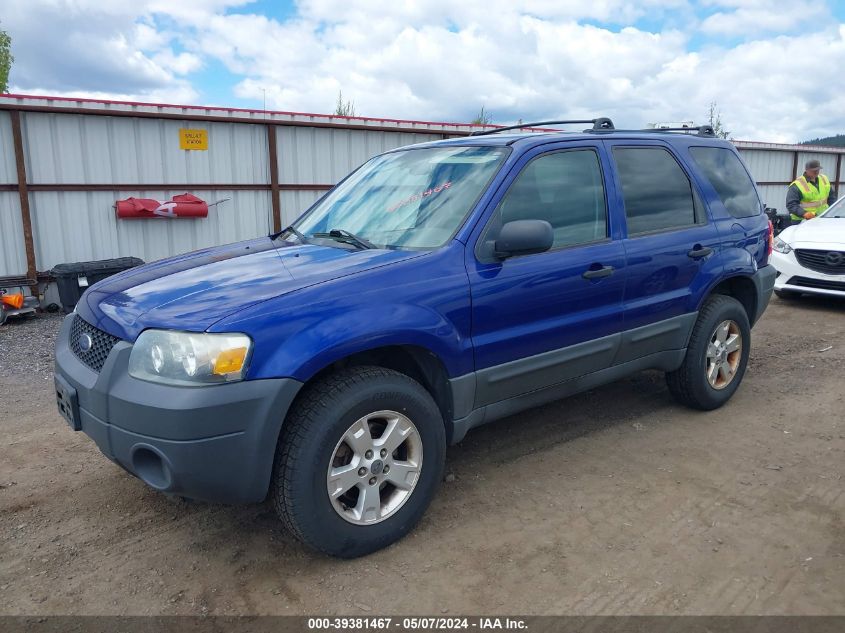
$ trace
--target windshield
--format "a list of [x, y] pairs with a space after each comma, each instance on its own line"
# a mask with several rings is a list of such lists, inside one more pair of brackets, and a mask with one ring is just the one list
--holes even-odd
[[489, 147], [442, 147], [399, 151], [375, 157], [350, 176], [292, 226], [307, 238], [325, 238], [330, 232], [345, 231], [377, 247], [430, 249], [441, 246], [454, 234], [501, 164], [506, 154], [506, 149]]
[[845, 204], [841, 204], [845, 198], [840, 198], [827, 210], [819, 217], [826, 218], [845, 218]]

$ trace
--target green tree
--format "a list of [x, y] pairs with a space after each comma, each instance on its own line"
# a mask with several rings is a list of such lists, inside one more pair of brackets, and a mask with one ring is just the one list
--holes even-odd
[[728, 139], [730, 136], [730, 131], [726, 130], [721, 118], [721, 113], [715, 101], [712, 101], [709, 106], [708, 121], [709, 125], [712, 127], [717, 137], [724, 139]]
[[14, 60], [11, 50], [11, 38], [4, 30], [0, 29], [0, 93], [8, 93], [8, 79], [11, 65]]
[[482, 125], [488, 125], [492, 123], [492, 115], [487, 111], [483, 105], [477, 116], [473, 120], [472, 118], [471, 124]]
[[349, 100], [344, 102], [342, 94], [342, 91], [339, 91], [337, 102], [334, 114], [341, 116], [348, 116], [352, 117], [356, 116], [355, 106], [353, 101]]
[[845, 134], [837, 134], [839, 135], [810, 139], [812, 140], [803, 141], [799, 144], [812, 145], [834, 146], [841, 147], [845, 146]]

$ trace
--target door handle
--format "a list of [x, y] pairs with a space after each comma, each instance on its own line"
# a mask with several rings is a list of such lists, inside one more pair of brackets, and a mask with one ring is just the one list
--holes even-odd
[[588, 269], [581, 274], [584, 279], [594, 279], [603, 278], [612, 275], [615, 269], [611, 266], [604, 266], [597, 269]]
[[695, 259], [699, 259], [707, 256], [713, 253], [713, 249], [709, 247], [704, 247], [700, 245], [695, 245], [695, 247], [687, 253], [689, 257]]

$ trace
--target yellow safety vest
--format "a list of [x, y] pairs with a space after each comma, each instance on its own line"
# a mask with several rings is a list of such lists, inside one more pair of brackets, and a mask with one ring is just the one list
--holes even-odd
[[[825, 175], [819, 174], [817, 181], [817, 187], [808, 182], [804, 175], [795, 180], [791, 185], [796, 185], [801, 192], [802, 196], [801, 206], [805, 212], [812, 211], [818, 216], [828, 208], [828, 199], [830, 192], [830, 183], [828, 179]], [[792, 219], [800, 221], [802, 217], [791, 214]]]

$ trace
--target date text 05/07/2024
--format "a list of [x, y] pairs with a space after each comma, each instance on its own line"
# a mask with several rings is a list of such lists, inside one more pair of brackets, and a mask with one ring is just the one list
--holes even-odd
[[459, 629], [468, 630], [472, 629], [483, 630], [523, 630], [528, 627], [524, 620], [516, 618], [486, 617], [469, 618], [461, 617], [406, 617], [402, 618], [380, 617], [339, 617], [337, 618], [309, 618], [307, 624], [308, 630], [448, 630]]

